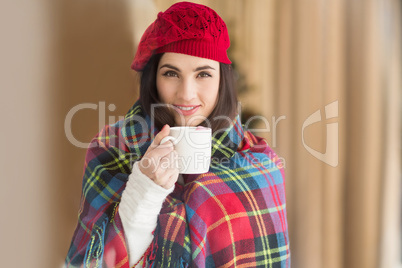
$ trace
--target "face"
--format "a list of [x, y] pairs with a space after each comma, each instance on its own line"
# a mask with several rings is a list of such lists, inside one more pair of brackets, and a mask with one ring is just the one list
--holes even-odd
[[165, 53], [161, 58], [158, 67], [156, 77], [156, 85], [160, 100], [164, 103], [169, 104], [174, 111], [176, 126], [197, 126], [209, 116], [215, 107], [217, 103], [219, 89], [220, 71], [220, 67], [219, 62], [213, 60], [176, 53]]

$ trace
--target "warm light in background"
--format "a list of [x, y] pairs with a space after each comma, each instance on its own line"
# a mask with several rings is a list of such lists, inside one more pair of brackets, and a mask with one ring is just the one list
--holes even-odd
[[[215, 9], [228, 24], [232, 45], [229, 52], [239, 79], [239, 94], [245, 119], [259, 114], [268, 120], [269, 130], [261, 133], [286, 162], [287, 205], [292, 262], [292, 267], [301, 268], [375, 267], [390, 268], [402, 263], [400, 246], [401, 182], [401, 135], [400, 131], [401, 55], [401, 2], [397, 0], [320, 0], [302, 1], [280, 0], [193, 1], [203, 3]], [[87, 108], [71, 114], [71, 135], [81, 143], [89, 142], [103, 124], [113, 122], [126, 113], [138, 96], [137, 90], [138, 76], [129, 69], [139, 38], [160, 9], [164, 10], [175, 1], [160, 0], [104, 1], [7, 1], [1, 13], [1, 109], [4, 122], [1, 129], [1, 166], [2, 174], [1, 203], [4, 207], [0, 228], [1, 258], [3, 267], [58, 267], [62, 265], [77, 221], [85, 153], [85, 149], [74, 146], [65, 133], [66, 118], [73, 108], [85, 104]], [[255, 127], [265, 128], [261, 120]]]

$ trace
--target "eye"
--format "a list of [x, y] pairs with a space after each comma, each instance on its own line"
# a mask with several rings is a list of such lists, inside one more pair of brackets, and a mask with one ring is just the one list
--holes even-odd
[[165, 72], [161, 75], [168, 77], [178, 77], [178, 74], [175, 72], [170, 70]]
[[212, 75], [207, 72], [203, 72], [199, 73], [197, 77], [205, 78], [208, 77], [212, 77]]

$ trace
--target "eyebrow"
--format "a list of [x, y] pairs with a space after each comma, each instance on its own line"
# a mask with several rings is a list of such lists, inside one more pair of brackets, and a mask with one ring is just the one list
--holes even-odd
[[[216, 69], [208, 65], [204, 65], [204, 66], [197, 67], [194, 71], [195, 72], [202, 70], [209, 69], [215, 70]], [[180, 69], [170, 64], [166, 64], [162, 65], [159, 69], [161, 69], [165, 67], [173, 69], [179, 72], [181, 72]]]
[[166, 64], [162, 65], [159, 69], [161, 69], [165, 67], [173, 69], [179, 72], [180, 72], [180, 69], [172, 65], [168, 64]]
[[206, 66], [202, 66], [198, 67], [194, 70], [195, 72], [198, 71], [208, 69], [216, 70], [214, 68], [208, 65], [204, 65]]

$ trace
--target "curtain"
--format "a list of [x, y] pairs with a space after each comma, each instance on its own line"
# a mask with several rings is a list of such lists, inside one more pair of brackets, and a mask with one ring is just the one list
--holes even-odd
[[399, 240], [400, 222], [400, 117], [401, 32], [400, 1], [326, 1], [320, 0], [298, 1], [243, 1], [237, 22], [242, 30], [235, 41], [245, 43], [239, 52], [243, 57], [241, 61], [246, 62], [244, 71], [252, 88], [245, 100], [252, 99], [253, 107], [260, 107], [258, 112], [269, 119], [273, 116], [281, 121], [269, 120], [272, 129], [266, 137], [285, 160], [287, 179], [287, 203], [293, 267], [395, 267], [400, 259]]
[[[401, 1], [395, 0], [201, 0], [197, 2], [213, 7], [228, 24], [232, 43], [229, 53], [238, 76], [242, 114], [258, 115], [254, 132], [264, 137], [282, 158], [285, 165], [287, 201], [292, 267], [301, 268], [393, 268], [401, 262], [401, 104]], [[82, 170], [86, 149], [75, 146], [66, 136], [65, 124], [67, 115], [72, 108], [82, 104], [96, 105], [97, 109], [87, 108], [75, 114], [70, 126], [75, 138], [87, 143], [105, 123], [112, 123], [125, 113], [137, 97], [135, 76], [129, 67], [142, 33], [160, 10], [164, 10], [177, 0], [91, 1], [44, 1], [19, 9], [17, 5], [9, 5], [4, 16], [6, 68], [3, 88], [10, 89], [4, 98], [7, 111], [4, 126], [8, 127], [3, 141], [18, 140], [22, 133], [29, 133], [20, 146], [5, 141], [4, 176], [8, 181], [5, 186], [3, 200], [14, 202], [6, 213], [17, 224], [13, 233], [11, 222], [4, 222], [4, 230], [12, 230], [3, 239], [9, 250], [1, 251], [14, 261], [12, 250], [17, 247], [22, 261], [29, 262], [32, 267], [57, 267], [63, 263], [77, 220], [82, 180]], [[24, 152], [25, 165], [13, 160], [13, 152]], [[52, 240], [51, 255], [46, 243]]]
[[[243, 112], [263, 116], [254, 132], [265, 137], [282, 158], [286, 168], [287, 188], [287, 205], [293, 267], [319, 268], [356, 267], [395, 267], [400, 259], [399, 241], [400, 223], [400, 142], [401, 36], [400, 2], [395, 0], [363, 0], [357, 1], [335, 0], [305, 0], [301, 1], [281, 0], [232, 0], [228, 1], [193, 1], [208, 5], [215, 9], [227, 23], [232, 44], [229, 53], [242, 80], [243, 90], [239, 93]], [[164, 10], [175, 1], [155, 1], [156, 10]]]
[[[237, 73], [242, 113], [254, 119], [253, 133], [266, 138], [270, 145], [280, 156], [285, 166], [289, 231], [293, 267], [302, 268], [395, 267], [401, 258], [400, 242], [401, 186], [401, 137], [400, 133], [401, 113], [400, 102], [401, 78], [401, 2], [397, 0], [237, 0], [200, 1], [195, 2], [208, 5], [217, 11], [227, 23], [231, 40], [229, 55]], [[77, 148], [66, 139], [63, 123], [71, 108], [83, 103], [97, 104], [98, 109], [87, 109], [75, 115], [72, 125], [74, 136], [84, 143], [94, 136], [102, 123], [112, 122], [125, 113], [137, 96], [135, 76], [129, 67], [140, 38], [145, 29], [155, 18], [158, 11], [165, 10], [176, 0], [137, 0], [116, 2], [104, 1], [76, 1], [55, 2], [48, 6], [54, 11], [53, 51], [54, 61], [52, 68], [52, 103], [48, 105], [55, 131], [50, 155], [54, 155], [54, 174], [61, 174], [57, 179], [49, 178], [55, 191], [51, 205], [60, 217], [53, 217], [51, 233], [57, 235], [60, 243], [54, 245], [60, 260], [64, 259], [76, 222], [76, 215], [79, 204], [84, 148]]]

